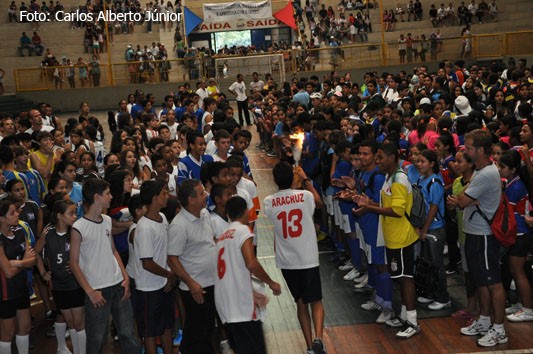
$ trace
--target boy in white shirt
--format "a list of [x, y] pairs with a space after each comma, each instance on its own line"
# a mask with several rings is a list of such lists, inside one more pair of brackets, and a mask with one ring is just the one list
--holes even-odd
[[83, 197], [86, 210], [83, 218], [78, 219], [73, 225], [71, 235], [70, 266], [74, 276], [87, 295], [85, 310], [85, 320], [87, 339], [87, 354], [98, 354], [102, 353], [108, 321], [111, 313], [120, 314], [114, 317], [122, 353], [141, 354], [141, 348], [134, 330], [134, 321], [132, 308], [130, 300], [129, 278], [112, 239], [112, 226], [110, 217], [102, 214], [102, 210], [109, 208], [112, 197], [110, 191], [108, 182], [98, 179], [88, 179], [83, 186]]
[[147, 207], [145, 215], [138, 221], [134, 242], [135, 256], [141, 260], [142, 266], [136, 269], [136, 287], [139, 293], [144, 309], [142, 318], [137, 318], [138, 327], [142, 330], [141, 334], [144, 338], [146, 354], [157, 354], [156, 338], [160, 337], [163, 350], [165, 354], [173, 354], [172, 337], [172, 331], [174, 324], [174, 299], [171, 291], [177, 282], [177, 278], [169, 269], [167, 262], [168, 234], [168, 222], [165, 216], [159, 211], [167, 206], [169, 195], [168, 189], [162, 181], [151, 180], [143, 183], [140, 190], [141, 202]]
[[218, 313], [228, 332], [231, 346], [237, 353], [249, 353], [266, 354], [265, 342], [258, 307], [254, 300], [254, 293], [251, 280], [252, 274], [268, 285], [275, 295], [280, 295], [281, 291], [280, 284], [272, 280], [255, 257], [252, 240], [254, 235], [247, 226], [248, 222], [248, 209], [246, 201], [237, 195], [228, 200], [226, 204], [228, 217], [231, 222], [226, 231], [216, 240], [217, 267], [215, 281], [215, 302]]

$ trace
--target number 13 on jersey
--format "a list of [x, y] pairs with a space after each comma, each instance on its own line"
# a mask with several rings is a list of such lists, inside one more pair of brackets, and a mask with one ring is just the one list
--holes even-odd
[[288, 212], [284, 211], [280, 212], [277, 217], [278, 220], [281, 220], [282, 226], [283, 238], [286, 239], [287, 237], [296, 238], [302, 235], [303, 228], [301, 223], [303, 215], [301, 209], [293, 209]]

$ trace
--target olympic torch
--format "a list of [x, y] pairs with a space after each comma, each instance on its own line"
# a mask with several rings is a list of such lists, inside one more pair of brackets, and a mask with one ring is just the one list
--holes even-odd
[[289, 136], [291, 142], [292, 152], [295, 163], [295, 167], [299, 166], [299, 162], [301, 159], [302, 149], [303, 145], [303, 141], [305, 136], [304, 132], [297, 132]]

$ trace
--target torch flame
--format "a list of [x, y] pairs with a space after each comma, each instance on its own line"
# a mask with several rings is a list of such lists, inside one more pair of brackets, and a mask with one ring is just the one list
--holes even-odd
[[303, 146], [303, 143], [305, 136], [304, 132], [300, 132], [292, 134], [289, 137], [291, 141], [292, 142], [301, 150]]

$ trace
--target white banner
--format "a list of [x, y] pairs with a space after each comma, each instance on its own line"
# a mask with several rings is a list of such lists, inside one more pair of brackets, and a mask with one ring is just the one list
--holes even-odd
[[246, 2], [240, 1], [228, 3], [204, 4], [203, 7], [203, 22], [220, 22], [243, 19], [263, 19], [272, 17], [272, 9], [271, 2], [268, 0], [267, 1], [257, 2]]
[[264, 19], [258, 20], [236, 20], [221, 22], [203, 22], [197, 27], [193, 33], [207, 33], [227, 31], [252, 30], [254, 29], [271, 28], [282, 27], [287, 26], [277, 19], [272, 17]]

